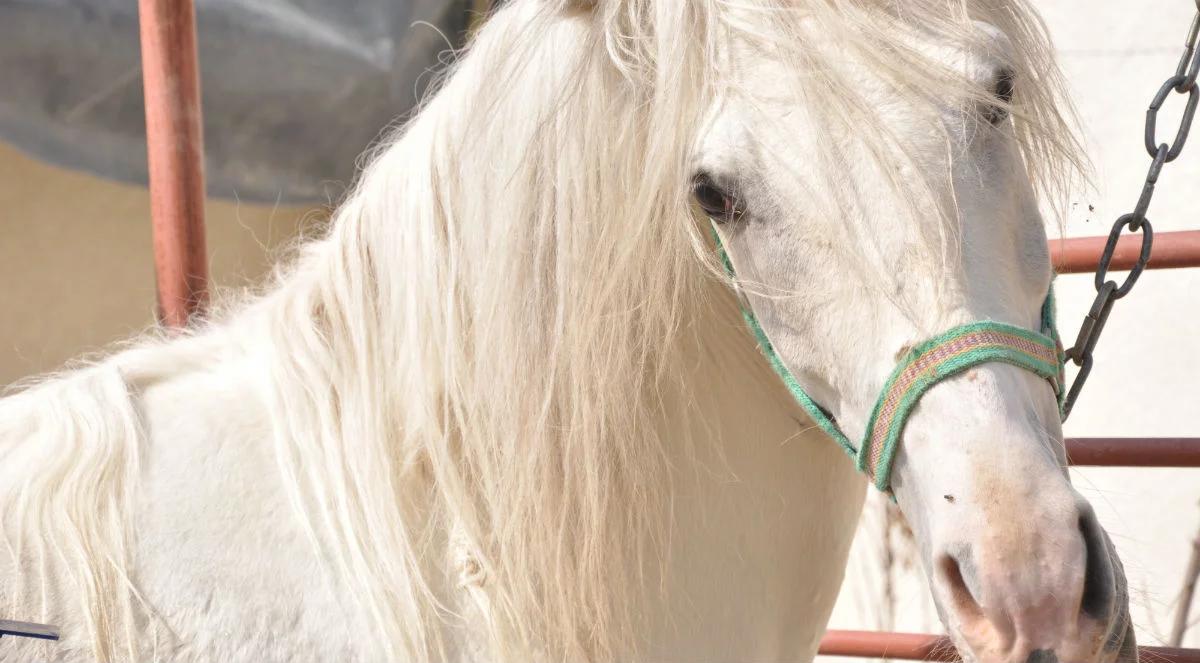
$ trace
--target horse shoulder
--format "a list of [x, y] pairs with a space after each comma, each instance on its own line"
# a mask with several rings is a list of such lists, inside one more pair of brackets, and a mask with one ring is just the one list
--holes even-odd
[[141, 391], [141, 405], [148, 438], [136, 515], [139, 588], [178, 644], [182, 657], [198, 660], [358, 660], [369, 641], [359, 624], [354, 602], [338, 590], [313, 540], [297, 516], [289, 488], [279, 470], [273, 432], [262, 391], [264, 369], [253, 356], [238, 356], [165, 380], [156, 380]]
[[197, 352], [200, 341], [188, 340], [119, 354], [104, 363], [55, 377], [0, 401], [0, 612], [0, 617], [59, 625], [64, 639], [59, 643], [3, 642], [0, 663], [9, 660], [71, 660], [164, 658], [175, 661], [242, 660], [358, 660], [361, 634], [344, 597], [338, 596], [308, 534], [300, 526], [276, 468], [272, 431], [261, 405], [260, 374], [251, 358], [218, 353], [208, 361]]
[[109, 561], [118, 557], [124, 543], [123, 506], [136, 477], [137, 417], [122, 375], [110, 364], [99, 364], [48, 378], [0, 400], [0, 586], [0, 602], [6, 618], [54, 624], [62, 628], [63, 642], [50, 644], [6, 638], [0, 659], [12, 655], [21, 658], [36, 650], [36, 660], [74, 660], [80, 656], [88, 660], [95, 644], [102, 649], [116, 645], [111, 633], [95, 639], [87, 634], [107, 630], [97, 624], [97, 606], [108, 604], [111, 612], [127, 614], [128, 602], [120, 600], [123, 570]]

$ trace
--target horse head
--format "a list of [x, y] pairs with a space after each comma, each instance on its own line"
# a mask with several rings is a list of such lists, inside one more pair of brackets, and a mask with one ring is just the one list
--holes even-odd
[[[1058, 393], [1062, 389], [1053, 332], [1050, 263], [1036, 185], [1057, 181], [1071, 161], [1054, 100], [1056, 79], [1047, 44], [1035, 20], [972, 14], [928, 29], [886, 12], [846, 6], [835, 22], [818, 10], [795, 16], [779, 12], [765, 28], [761, 11], [745, 10], [729, 23], [757, 29], [727, 29], [713, 86], [712, 107], [693, 156], [692, 190], [696, 208], [711, 222], [750, 321], [762, 344], [815, 420], [845, 445], [880, 488], [889, 491], [913, 528], [939, 613], [964, 656], [987, 662], [1132, 660], [1136, 657], [1122, 567], [1090, 505], [1072, 488], [1066, 469]], [[1016, 347], [971, 362], [978, 328], [1012, 334]], [[896, 429], [893, 449], [870, 450], [889, 423]], [[791, 33], [803, 48], [771, 37]], [[1020, 360], [1031, 350], [1042, 363]]]

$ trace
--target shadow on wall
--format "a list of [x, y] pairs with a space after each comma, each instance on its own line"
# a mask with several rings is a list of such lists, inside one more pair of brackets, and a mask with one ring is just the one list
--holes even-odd
[[[9, 146], [0, 145], [0, 385], [60, 367], [65, 361], [140, 332], [154, 322], [154, 279], [148, 193], [144, 188], [119, 184], [41, 164]], [[212, 277], [217, 286], [239, 286], [259, 280], [268, 271], [276, 251], [294, 240], [302, 224], [326, 216], [325, 208], [259, 206], [210, 200], [207, 205], [207, 227]]]

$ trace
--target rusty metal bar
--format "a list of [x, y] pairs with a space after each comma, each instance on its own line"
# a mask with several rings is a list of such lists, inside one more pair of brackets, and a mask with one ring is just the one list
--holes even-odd
[[[1162, 269], [1200, 267], [1200, 230], [1155, 233], [1151, 259], [1147, 265], [1147, 269]], [[1069, 274], [1094, 272], [1108, 237], [1085, 237], [1054, 240], [1050, 241], [1051, 262], [1058, 274]], [[1118, 242], [1111, 265], [1113, 271], [1128, 270], [1134, 263], [1141, 249], [1141, 234], [1123, 236]]]
[[1074, 466], [1174, 467], [1200, 467], [1200, 438], [1068, 438], [1066, 442], [1068, 462]]
[[139, 0], [139, 13], [153, 237], [160, 323], [173, 327], [185, 326], [192, 315], [202, 310], [207, 301], [208, 268], [204, 226], [204, 190], [203, 145], [194, 8], [191, 0]]
[[[912, 660], [939, 661], [947, 663], [960, 660], [956, 650], [947, 637], [928, 634], [896, 633], [862, 631], [829, 630], [822, 639], [818, 651], [819, 655]], [[1159, 663], [1200, 663], [1200, 649], [1187, 649], [1167, 647], [1141, 646], [1139, 650], [1139, 659]]]
[[943, 636], [924, 634], [842, 630], [828, 630], [822, 638], [818, 650], [818, 655], [875, 658], [951, 662], [960, 660], [957, 651], [951, 642]]

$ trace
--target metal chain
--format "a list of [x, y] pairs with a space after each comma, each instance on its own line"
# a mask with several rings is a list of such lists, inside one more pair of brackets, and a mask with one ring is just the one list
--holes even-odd
[[[1099, 261], [1094, 280], [1097, 294], [1073, 345], [1065, 354], [1067, 359], [1080, 368], [1063, 403], [1063, 420], [1068, 417], [1091, 371], [1093, 363], [1092, 353], [1102, 332], [1115, 301], [1124, 297], [1130, 292], [1150, 259], [1153, 240], [1152, 225], [1146, 215], [1154, 193], [1154, 189], [1164, 164], [1174, 161], [1180, 154], [1186, 142], [1200, 99], [1200, 86], [1196, 83], [1200, 68], [1200, 50], [1197, 45], [1200, 28], [1200, 0], [1196, 0], [1197, 12], [1192, 21], [1185, 44], [1184, 52], [1172, 76], [1164, 82], [1151, 101], [1146, 115], [1144, 135], [1145, 148], [1152, 159], [1140, 196], [1133, 212], [1120, 216], [1113, 226]], [[1141, 254], [1121, 284], [1107, 278], [1112, 257], [1123, 231], [1127, 227], [1132, 232], [1142, 232]], [[1157, 114], [1172, 92], [1187, 96], [1182, 119], [1171, 144], [1157, 142]]]

